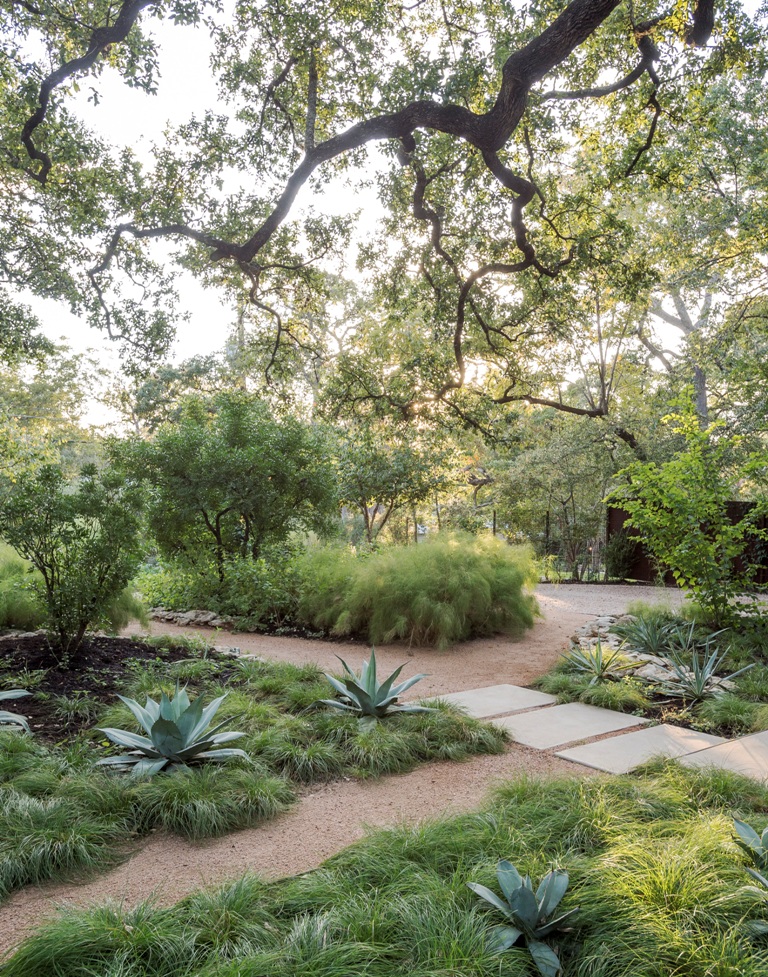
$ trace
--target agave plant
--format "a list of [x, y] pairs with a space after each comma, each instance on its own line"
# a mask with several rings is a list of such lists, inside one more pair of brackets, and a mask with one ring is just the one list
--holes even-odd
[[[747, 855], [757, 870], [762, 873], [768, 872], [768, 827], [766, 827], [760, 835], [748, 824], [734, 818], [734, 828], [736, 832], [736, 842]], [[751, 873], [750, 868], [746, 870]]]
[[[746, 871], [758, 885], [745, 887], [754, 894], [764, 903], [768, 903], [768, 879], [764, 876], [768, 869], [768, 827], [759, 835], [752, 827], [744, 822], [734, 819], [734, 826], [737, 836], [735, 840], [748, 856], [752, 862], [754, 867], [746, 867]], [[750, 920], [747, 924], [748, 929], [754, 936], [763, 936], [768, 934], [768, 923], [758, 920]]]
[[675, 675], [662, 684], [660, 691], [669, 696], [696, 703], [711, 697], [723, 694], [725, 690], [719, 681], [730, 681], [753, 667], [754, 663], [748, 665], [727, 676], [724, 680], [718, 680], [717, 672], [727, 655], [727, 650], [722, 652], [716, 646], [710, 651], [711, 642], [721, 631], [707, 637], [702, 655], [695, 649], [691, 655], [689, 661], [684, 663], [679, 655], [670, 655], [670, 666]]
[[640, 617], [634, 620], [615, 624], [611, 627], [611, 631], [623, 639], [633, 647], [647, 654], [660, 655], [664, 654], [668, 647], [671, 634], [674, 629], [674, 624], [657, 617]]
[[184, 688], [180, 689], [177, 682], [174, 698], [170, 699], [164, 692], [159, 703], [149, 697], [144, 708], [135, 700], [121, 696], [117, 696], [130, 710], [148, 735], [144, 736], [125, 730], [110, 728], [99, 728], [113, 743], [133, 748], [130, 753], [98, 760], [97, 765], [111, 765], [126, 769], [132, 768], [133, 776], [153, 775], [165, 768], [185, 767], [194, 762], [207, 761], [223, 761], [235, 757], [249, 758], [244, 751], [236, 748], [210, 749], [224, 743], [231, 742], [246, 734], [239, 732], [216, 733], [228, 721], [225, 720], [209, 730], [210, 723], [227, 695], [221, 696], [204, 707], [200, 697], [191, 702]]
[[371, 648], [370, 660], [363, 662], [359, 676], [354, 673], [343, 659], [339, 658], [345, 673], [341, 681], [326, 673], [325, 677], [342, 698], [319, 700], [316, 704], [322, 704], [341, 710], [358, 714], [361, 725], [371, 725], [384, 716], [395, 712], [410, 713], [435, 711], [427, 707], [409, 703], [401, 704], [397, 701], [400, 695], [426, 676], [422, 674], [416, 675], [397, 685], [393, 685], [405, 666], [401, 665], [382, 682], [378, 682], [375, 649]]
[[497, 867], [497, 877], [503, 894], [501, 897], [486, 887], [477, 883], [467, 883], [470, 889], [505, 916], [508, 922], [494, 927], [492, 932], [493, 946], [497, 952], [503, 952], [521, 941], [525, 943], [539, 972], [544, 977], [556, 977], [560, 970], [559, 960], [555, 952], [542, 939], [561, 927], [565, 920], [578, 911], [576, 907], [556, 917], [552, 918], [567, 889], [569, 880], [567, 873], [558, 869], [546, 874], [535, 892], [529, 876], [522, 877], [516, 868], [507, 860], [499, 860]]
[[[8, 724], [21, 727], [28, 732], [31, 732], [26, 718], [19, 714], [0, 709], [0, 724]], [[28, 691], [20, 689], [11, 689], [13, 690], [0, 691], [0, 701], [19, 698], [30, 694]]]
[[566, 654], [562, 656], [570, 669], [590, 676], [589, 686], [591, 686], [603, 681], [608, 677], [610, 673], [636, 667], [643, 663], [635, 661], [625, 661], [619, 650], [613, 650], [605, 651], [599, 638], [595, 645], [587, 649], [573, 648]]

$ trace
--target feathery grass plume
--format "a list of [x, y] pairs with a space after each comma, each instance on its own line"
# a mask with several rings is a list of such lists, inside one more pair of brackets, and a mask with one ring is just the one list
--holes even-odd
[[533, 625], [536, 609], [535, 599], [523, 589], [536, 583], [533, 555], [526, 547], [513, 547], [493, 538], [444, 535], [416, 546], [394, 546], [356, 558], [348, 552], [325, 581], [319, 575], [332, 560], [327, 554], [308, 555], [304, 570], [299, 612], [307, 623], [340, 634], [364, 634], [374, 645], [403, 639], [415, 645], [445, 647], [470, 638], [498, 633], [516, 634]]

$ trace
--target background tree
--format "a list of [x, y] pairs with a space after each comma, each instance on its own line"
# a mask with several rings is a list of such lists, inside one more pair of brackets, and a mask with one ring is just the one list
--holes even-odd
[[245, 392], [227, 392], [210, 399], [192, 398], [185, 401], [179, 421], [162, 426], [151, 441], [130, 441], [116, 449], [122, 464], [136, 477], [145, 478], [150, 487], [149, 523], [162, 553], [169, 558], [180, 558], [203, 569], [213, 561], [219, 581], [224, 582], [228, 556], [257, 560], [265, 544], [283, 541], [296, 529], [322, 528], [336, 504], [325, 442], [320, 431], [293, 418], [275, 419], [263, 402]]
[[[519, 318], [531, 304], [557, 300], [557, 280], [601, 254], [621, 254], [628, 215], [599, 220], [604, 200], [629, 198], [641, 173], [654, 171], [656, 141], [674, 125], [685, 126], [700, 95], [729, 70], [761, 74], [761, 31], [732, 3], [698, 0], [689, 20], [650, 1], [640, 9], [616, 0], [575, 0], [566, 6], [433, 3], [405, 5], [387, 0], [362, 5], [238, 1], [225, 21], [200, 2], [152, 5], [146, 0], [123, 0], [116, 8], [93, 5], [78, 19], [53, 5], [10, 4], [3, 40], [6, 70], [0, 132], [4, 151], [2, 265], [9, 285], [56, 297], [150, 356], [167, 348], [175, 301], [172, 276], [152, 242], [172, 238], [183, 264], [230, 295], [243, 294], [281, 330], [282, 308], [299, 315], [306, 295], [314, 291], [313, 267], [343, 258], [349, 238], [349, 221], [318, 212], [293, 213], [299, 190], [318, 192], [329, 177], [352, 172], [372, 143], [382, 146], [378, 192], [390, 215], [373, 234], [368, 226], [358, 257], [383, 310], [402, 304], [421, 307], [454, 359], [435, 394], [449, 400], [470, 378], [473, 351]], [[112, 152], [68, 110], [74, 83], [88, 83], [99, 100], [98, 75], [109, 66], [131, 86], [152, 92], [160, 62], [150, 26], [154, 17], [205, 25], [213, 37], [218, 92], [229, 101], [230, 114], [209, 113], [171, 127], [148, 167], [127, 148]], [[580, 146], [602, 145], [602, 166], [575, 170]]]
[[401, 511], [412, 513], [418, 505], [434, 495], [447, 481], [446, 454], [432, 445], [414, 443], [410, 433], [380, 426], [369, 425], [349, 428], [340, 433], [336, 456], [339, 501], [358, 511], [363, 518], [367, 542], [372, 543], [387, 525], [392, 516]]

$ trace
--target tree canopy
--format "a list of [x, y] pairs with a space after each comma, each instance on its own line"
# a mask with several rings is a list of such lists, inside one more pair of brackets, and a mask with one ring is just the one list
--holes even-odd
[[[762, 200], [754, 178], [745, 196], [742, 177], [729, 170], [740, 132], [746, 146], [760, 126], [739, 129], [710, 111], [713, 101], [729, 101], [736, 116], [759, 90], [765, 68], [764, 25], [730, 0], [673, 4], [595, 0], [529, 3], [368, 0], [363, 3], [236, 0], [222, 7], [202, 0], [80, 2], [74, 8], [45, 0], [3, 0], [0, 141], [0, 282], [4, 324], [28, 344], [30, 317], [17, 297], [25, 291], [61, 299], [145, 357], [167, 350], [175, 315], [174, 273], [159, 242], [172, 241], [177, 267], [186, 267], [232, 296], [246, 294], [249, 312], [271, 328], [274, 361], [281, 348], [309, 345], [306, 326], [331, 301], [326, 270], [356, 246], [355, 260], [378, 321], [408, 334], [411, 347], [421, 347], [413, 387], [397, 393], [397, 408], [406, 415], [436, 402], [472, 414], [466, 386], [497, 403], [544, 399], [524, 375], [529, 349], [554, 346], [585, 301], [582, 269], [608, 269], [624, 301], [645, 303], [661, 276], [648, 230], [672, 219], [657, 209], [676, 194], [695, 205], [696, 222], [712, 227], [706, 254], [696, 257], [697, 234], [684, 248], [704, 276], [726, 234], [740, 257], [757, 248], [756, 220]], [[127, 85], [152, 93], [163, 61], [151, 29], [156, 19], [199, 25], [211, 33], [220, 106], [189, 120], [176, 120], [147, 164], [128, 147], [112, 148], [84, 125], [71, 99], [78, 85], [99, 99], [99, 74], [116, 70]], [[374, 184], [387, 216], [355, 232], [353, 215], [330, 216], [309, 204], [332, 178]], [[701, 187], [706, 178], [720, 202], [720, 214], [707, 214]], [[753, 215], [751, 221], [722, 221], [728, 203]], [[580, 406], [594, 417], [609, 413], [606, 400]], [[476, 361], [489, 356], [494, 369], [477, 381]], [[705, 150], [714, 140], [722, 149], [717, 158]]]

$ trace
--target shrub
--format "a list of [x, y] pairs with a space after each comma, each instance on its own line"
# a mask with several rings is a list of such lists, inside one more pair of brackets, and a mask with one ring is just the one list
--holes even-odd
[[[441, 536], [417, 546], [393, 547], [356, 559], [348, 554], [334, 567], [331, 552], [307, 559], [300, 577], [302, 590], [298, 613], [305, 613], [311, 626], [329, 628], [333, 633], [365, 635], [372, 644], [388, 643], [398, 639], [414, 644], [444, 647], [470, 638], [498, 633], [518, 633], [533, 624], [536, 608], [534, 597], [524, 593], [524, 585], [536, 582], [531, 551], [525, 547], [512, 547], [491, 537]], [[319, 575], [328, 569], [328, 579]]]
[[64, 667], [79, 647], [88, 628], [101, 625], [109, 619], [109, 611], [125, 588], [138, 563], [140, 542], [139, 523], [143, 500], [141, 494], [112, 471], [98, 472], [94, 465], [84, 466], [76, 486], [68, 485], [60, 468], [50, 465], [21, 479], [0, 496], [0, 533], [39, 573], [37, 588], [46, 609], [48, 626], [58, 639], [61, 652], [60, 665]]
[[635, 462], [618, 474], [627, 478], [627, 485], [612, 492], [608, 499], [622, 506], [630, 514], [626, 524], [638, 531], [659, 565], [670, 569], [678, 585], [702, 607], [708, 621], [716, 627], [731, 623], [739, 612], [734, 599], [752, 585], [757, 568], [745, 557], [750, 540], [765, 538], [765, 531], [759, 528], [759, 521], [765, 510], [765, 500], [760, 500], [738, 521], [732, 522], [728, 512], [728, 503], [738, 496], [738, 484], [764, 468], [764, 460], [757, 455], [743, 468], [735, 469], [730, 461], [737, 438], [718, 436], [719, 423], [701, 431], [698, 417], [691, 410], [682, 415], [673, 415], [665, 419], [685, 439], [686, 447], [673, 458], [663, 464]]
[[610, 536], [605, 545], [603, 552], [606, 570], [606, 576], [610, 579], [625, 579], [629, 577], [637, 554], [639, 539], [622, 530]]
[[143, 568], [133, 582], [148, 605], [179, 611], [199, 609], [246, 620], [254, 626], [261, 623], [279, 625], [293, 614], [295, 601], [295, 589], [290, 553], [283, 547], [268, 547], [259, 559], [230, 556], [223, 557], [221, 565], [223, 576], [219, 577], [219, 569], [215, 564], [204, 559], [194, 567], [187, 561], [171, 561]]

